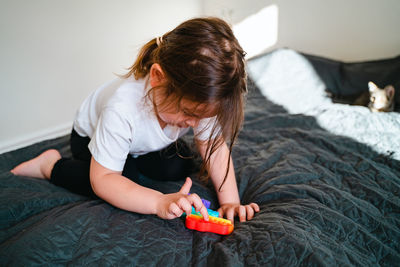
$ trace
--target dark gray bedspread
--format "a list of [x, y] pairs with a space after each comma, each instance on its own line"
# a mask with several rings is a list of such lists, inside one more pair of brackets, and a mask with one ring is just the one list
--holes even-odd
[[[14, 176], [8, 171], [16, 164], [32, 157], [51, 146], [60, 149], [64, 155], [69, 155], [68, 137], [47, 141], [19, 150], [0, 155], [0, 266], [68, 265], [169, 266], [357, 266], [400, 266], [400, 162], [389, 155], [376, 152], [372, 147], [345, 136], [331, 133], [322, 127], [315, 117], [299, 112], [295, 114], [265, 98], [251, 82], [244, 127], [233, 154], [240, 194], [243, 203], [257, 202], [262, 210], [251, 221], [242, 223], [235, 222], [235, 231], [227, 237], [185, 229], [184, 219], [162, 220], [155, 216], [130, 213], [115, 208], [100, 200], [92, 200], [70, 193], [43, 180]], [[183, 182], [158, 183], [141, 176], [138, 182], [165, 192], [178, 191]], [[211, 188], [195, 180], [192, 191], [213, 202], [212, 208], [217, 209], [215, 194]]]

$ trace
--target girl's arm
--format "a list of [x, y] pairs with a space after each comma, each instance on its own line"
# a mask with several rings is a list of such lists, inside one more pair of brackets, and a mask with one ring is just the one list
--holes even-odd
[[[234, 216], [238, 215], [241, 222], [252, 219], [254, 215], [254, 212], [259, 212], [259, 207], [256, 203], [252, 203], [245, 205], [241, 205], [237, 186], [232, 158], [229, 155], [229, 149], [224, 141], [223, 144], [212, 154], [208, 171], [216, 191], [220, 206], [218, 210], [220, 214], [233, 222]], [[208, 141], [202, 141], [196, 140], [197, 147], [203, 159], [205, 158]], [[230, 160], [229, 171], [225, 182], [219, 192], [219, 190], [226, 173], [226, 168], [229, 158]]]
[[145, 214], [155, 214], [164, 219], [172, 219], [181, 216], [183, 212], [190, 214], [192, 210], [192, 206], [203, 215], [206, 220], [208, 220], [207, 210], [203, 204], [200, 197], [196, 194], [189, 194], [192, 183], [188, 177], [179, 192], [170, 194], [164, 194], [160, 192], [140, 185], [123, 176], [120, 172], [116, 172], [104, 167], [100, 164], [92, 157], [90, 169], [90, 180], [92, 188], [96, 195], [116, 207], [129, 211]]

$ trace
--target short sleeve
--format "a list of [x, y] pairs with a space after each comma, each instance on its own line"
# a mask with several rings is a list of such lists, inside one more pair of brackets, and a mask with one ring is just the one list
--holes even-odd
[[133, 126], [129, 119], [123, 115], [127, 113], [113, 108], [105, 108], [102, 112], [99, 118], [95, 131], [89, 144], [89, 150], [96, 161], [103, 166], [114, 171], [122, 171], [131, 146], [133, 133]]
[[[220, 127], [217, 123], [217, 120], [215, 116], [210, 118], [201, 119], [197, 127], [193, 128], [194, 134], [196, 139], [203, 141], [211, 139], [215, 139], [218, 135], [220, 131]], [[217, 124], [217, 126], [214, 133], [212, 133], [215, 124]]]

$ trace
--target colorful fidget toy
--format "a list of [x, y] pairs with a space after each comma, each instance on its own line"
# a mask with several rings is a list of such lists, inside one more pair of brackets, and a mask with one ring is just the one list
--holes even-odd
[[211, 232], [223, 235], [227, 235], [231, 233], [234, 229], [234, 225], [228, 220], [221, 218], [210, 216], [209, 217], [209, 221], [205, 221], [201, 215], [191, 214], [186, 217], [186, 222], [185, 224], [187, 228], [203, 232]]

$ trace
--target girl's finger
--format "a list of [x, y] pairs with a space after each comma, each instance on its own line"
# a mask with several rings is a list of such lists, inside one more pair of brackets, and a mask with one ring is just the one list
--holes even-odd
[[209, 220], [209, 216], [208, 213], [207, 208], [203, 205], [199, 212], [203, 215], [204, 220], [207, 221]]
[[192, 212], [192, 206], [188, 199], [184, 198], [186, 197], [181, 197], [177, 202], [178, 207], [185, 212], [187, 213], [185, 214], [191, 214]]
[[173, 216], [178, 217], [180, 217], [183, 213], [183, 212], [176, 203], [171, 203], [168, 209], [168, 213]]
[[219, 217], [223, 218], [224, 216], [224, 210], [221, 208], [220, 208], [217, 210], [219, 214]]
[[244, 206], [240, 205], [238, 208], [238, 214], [240, 222], [242, 222], [246, 221], [246, 208]]
[[251, 205], [247, 205], [245, 206], [247, 215], [247, 220], [251, 220], [254, 216], [254, 211], [252, 206]]
[[232, 222], [233, 224], [234, 222], [234, 217], [235, 213], [234, 208], [228, 208], [225, 213], [226, 218]]
[[259, 212], [260, 210], [259, 206], [257, 205], [259, 204], [253, 203], [248, 204], [252, 207], [255, 212]]
[[201, 213], [205, 221], [207, 221], [209, 220], [209, 216], [207, 210], [207, 209], [204, 205], [200, 197], [196, 194], [190, 194], [187, 198], [191, 204], [192, 205], [195, 207], [195, 210]]
[[187, 177], [185, 182], [182, 186], [179, 192], [180, 193], [185, 194], [183, 195], [187, 195], [190, 191], [191, 185], [192, 187], [192, 182], [190, 178], [188, 177]]

